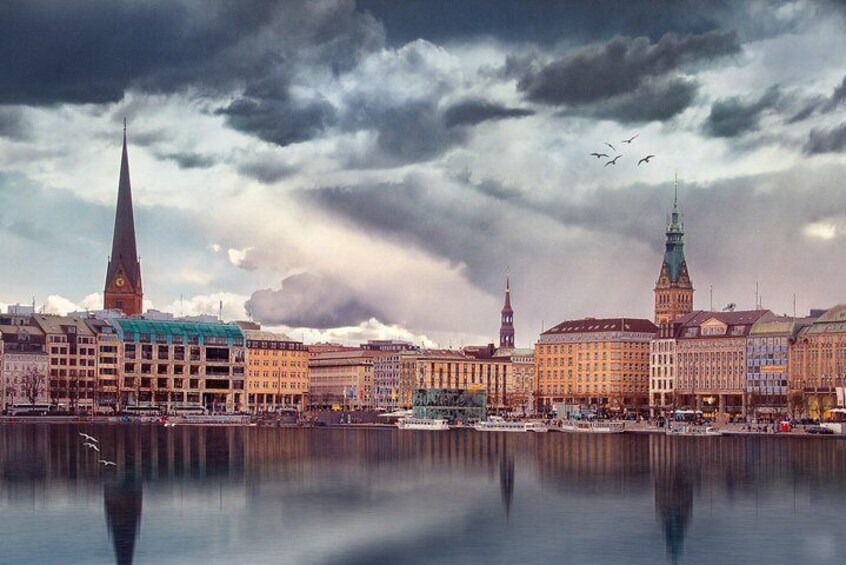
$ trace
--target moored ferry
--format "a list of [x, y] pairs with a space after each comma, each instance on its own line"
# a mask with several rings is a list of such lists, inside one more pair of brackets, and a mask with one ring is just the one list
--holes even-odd
[[489, 418], [474, 425], [474, 429], [478, 431], [495, 432], [524, 432], [528, 431], [526, 422], [519, 422], [507, 421], [498, 416], [490, 416]]
[[450, 429], [446, 419], [429, 419], [409, 417], [399, 419], [396, 426], [402, 430], [417, 430], [440, 431], [445, 431]]
[[561, 422], [560, 430], [565, 432], [584, 433], [594, 433], [603, 434], [622, 433], [625, 431], [623, 422], [617, 422], [598, 420], [593, 421], [577, 420], [565, 420]]

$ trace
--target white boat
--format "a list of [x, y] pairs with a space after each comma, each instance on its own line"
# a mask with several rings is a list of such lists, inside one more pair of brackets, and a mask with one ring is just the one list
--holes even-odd
[[417, 430], [440, 431], [445, 431], [450, 429], [446, 419], [427, 419], [407, 417], [399, 419], [396, 426], [402, 430]]
[[599, 420], [595, 421], [573, 420], [565, 420], [561, 422], [560, 430], [565, 432], [578, 433], [590, 433], [605, 434], [622, 433], [625, 431], [624, 424], [620, 422], [603, 421]]
[[549, 426], [542, 422], [533, 421], [525, 422], [526, 430], [530, 432], [537, 432], [539, 433], [544, 432], [548, 432]]
[[668, 427], [666, 431], [666, 435], [694, 437], [705, 437], [722, 436], [723, 432], [714, 427], [710, 426], [705, 427], [693, 425], [681, 425], [683, 426]]
[[519, 422], [507, 421], [498, 416], [491, 416], [485, 420], [478, 423], [473, 426], [475, 430], [489, 432], [524, 432], [528, 431], [526, 422]]

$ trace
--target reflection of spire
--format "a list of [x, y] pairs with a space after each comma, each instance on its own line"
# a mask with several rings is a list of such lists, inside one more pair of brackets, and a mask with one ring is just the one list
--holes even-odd
[[[664, 449], [656, 452], [653, 458], [653, 472], [655, 484], [655, 499], [656, 513], [664, 533], [668, 558], [674, 564], [679, 562], [683, 549], [684, 539], [692, 517], [693, 501], [693, 482], [697, 471], [679, 461], [678, 445], [663, 444]], [[658, 445], [651, 446], [658, 450]]]
[[515, 478], [515, 465], [513, 456], [502, 454], [500, 461], [500, 482], [502, 502], [506, 516], [506, 521], [510, 516], [510, 509], [512, 504]]
[[105, 484], [104, 495], [106, 519], [115, 552], [116, 565], [131, 565], [133, 561], [135, 545], [139, 533], [142, 510], [142, 490], [141, 481], [130, 475], [126, 475], [112, 479]]

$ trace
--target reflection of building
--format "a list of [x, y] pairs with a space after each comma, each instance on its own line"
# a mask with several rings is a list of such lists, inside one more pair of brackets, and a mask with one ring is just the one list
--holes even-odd
[[136, 478], [134, 474], [128, 473], [111, 479], [104, 485], [104, 501], [106, 520], [113, 546], [117, 565], [131, 565], [134, 558], [135, 545], [139, 534], [142, 511], [142, 485], [140, 479]]
[[766, 310], [718, 312], [699, 311], [687, 317], [679, 330], [676, 343], [677, 367], [676, 404], [702, 407], [707, 411], [717, 410], [721, 413], [746, 413], [746, 347], [747, 337], [753, 325], [760, 320], [772, 318], [772, 313]]
[[645, 404], [648, 395], [649, 377], [649, 345], [657, 330], [653, 323], [644, 319], [620, 318], [600, 319], [586, 318], [563, 322], [542, 333], [535, 347], [538, 404], [550, 405], [561, 402], [595, 405], [609, 405], [612, 409], [633, 408]]
[[831, 407], [844, 404], [844, 400], [836, 394], [838, 387], [842, 391], [846, 383], [846, 305], [838, 305], [825, 312], [812, 323], [804, 327], [799, 331], [794, 344], [789, 350], [789, 374], [790, 404], [794, 412], [807, 414], [812, 417], [819, 417], [824, 410]]
[[651, 437], [649, 447], [655, 494], [655, 512], [663, 530], [668, 558], [673, 563], [678, 563], [682, 555], [684, 540], [693, 515], [694, 492], [694, 481], [698, 480], [699, 472], [694, 461], [688, 459], [682, 451], [682, 444], [663, 437]]
[[202, 406], [211, 411], [238, 411], [244, 409], [245, 346], [243, 334], [238, 326], [227, 324], [198, 323], [182, 321], [157, 321], [133, 318], [114, 319], [114, 326], [122, 344], [123, 372], [121, 376], [120, 395], [128, 401], [124, 405], [153, 406], [168, 410], [183, 406]]
[[781, 317], [773, 319], [764, 319], [755, 323], [750, 331], [747, 341], [746, 368], [746, 390], [750, 415], [786, 414], [788, 405], [788, 370], [789, 348], [801, 328], [811, 323], [813, 319], [798, 319], [790, 317]]
[[143, 292], [140, 265], [136, 245], [134, 221], [125, 127], [124, 128], [123, 144], [112, 247], [108, 265], [104, 293], [104, 308], [119, 310], [128, 315], [142, 314], [143, 310]]
[[250, 411], [272, 411], [278, 408], [295, 407], [299, 410], [303, 410], [308, 392], [308, 352], [301, 342], [297, 342], [282, 334], [254, 329], [244, 329], [247, 349], [247, 367], [246, 384], [247, 406]]
[[500, 474], [499, 474], [502, 503], [505, 511], [506, 519], [510, 517], [510, 511], [513, 500], [515, 480], [515, 463], [513, 455], [508, 455], [504, 451], [500, 458]]
[[676, 180], [673, 210], [668, 220], [666, 235], [665, 253], [657, 282], [654, 290], [655, 302], [655, 324], [659, 326], [670, 323], [677, 318], [692, 311], [694, 290], [688, 272], [684, 252], [684, 227], [678, 204], [678, 186]]

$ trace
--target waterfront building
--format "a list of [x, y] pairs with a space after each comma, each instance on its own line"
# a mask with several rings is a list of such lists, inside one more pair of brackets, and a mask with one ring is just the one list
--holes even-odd
[[122, 360], [123, 347], [119, 340], [115, 327], [108, 320], [103, 318], [90, 317], [83, 319], [95, 336], [96, 362], [94, 397], [94, 407], [96, 413], [106, 410], [113, 411], [118, 408], [120, 378], [123, 365]]
[[783, 316], [760, 320], [753, 325], [747, 339], [746, 368], [746, 388], [748, 412], [751, 416], [759, 416], [788, 415], [789, 348], [802, 328], [813, 322], [812, 318], [796, 318]]
[[398, 352], [418, 349], [418, 347], [410, 342], [401, 340], [368, 340], [367, 342], [360, 345], [361, 349], [376, 351], [391, 352]]
[[367, 350], [356, 348], [343, 348], [339, 350], [332, 350], [309, 354], [309, 406], [316, 409], [331, 409], [335, 407], [358, 410], [370, 410], [374, 408], [374, 368], [375, 358], [392, 355], [395, 353]]
[[677, 335], [676, 348], [677, 368], [675, 398], [675, 405], [697, 407], [706, 412], [718, 412], [722, 414], [747, 415], [746, 375], [747, 369], [746, 353], [747, 349], [747, 338], [754, 324], [760, 320], [772, 319], [773, 314], [767, 310], [753, 310], [751, 311], [717, 312], [698, 311], [686, 318]]
[[507, 360], [510, 364], [510, 370], [506, 375], [504, 406], [509, 412], [518, 412], [524, 414], [535, 414], [534, 394], [535, 390], [535, 373], [534, 350], [529, 348], [510, 348], [508, 349], [499, 349], [494, 355], [495, 359]]
[[659, 326], [657, 336], [650, 344], [650, 364], [649, 395], [650, 415], [653, 416], [667, 413], [676, 407], [675, 396], [677, 369], [676, 342], [681, 329], [696, 313], [686, 314], [668, 323]]
[[536, 395], [539, 405], [549, 410], [556, 402], [606, 408], [616, 412], [625, 409], [640, 409], [647, 401], [649, 386], [649, 372], [650, 342], [659, 330], [650, 320], [630, 318], [586, 318], [562, 322], [542, 333], [535, 347], [536, 376]]
[[[382, 351], [382, 355], [374, 357], [373, 373], [374, 379], [374, 405], [377, 410], [394, 411], [399, 407], [400, 384], [400, 359], [401, 351], [388, 351]], [[413, 349], [404, 349], [408, 352]]]
[[212, 412], [238, 412], [246, 409], [244, 386], [246, 361], [244, 337], [238, 325], [218, 323], [211, 324], [182, 321], [157, 321], [140, 318], [120, 318], [112, 320], [122, 347], [123, 370], [119, 380], [119, 407], [130, 406], [171, 411], [183, 408], [203, 407]]
[[96, 339], [94, 333], [84, 320], [74, 317], [39, 314], [30, 316], [31, 324], [39, 328], [45, 337], [46, 351], [49, 357], [48, 391], [53, 404], [75, 412], [79, 410], [90, 411], [94, 410], [94, 403], [96, 379]]
[[244, 329], [247, 349], [247, 365], [246, 384], [247, 406], [251, 412], [275, 411], [284, 408], [294, 408], [301, 412], [305, 406], [309, 390], [308, 377], [308, 351], [302, 342], [296, 341], [283, 334], [255, 329]]
[[143, 292], [140, 262], [137, 251], [127, 149], [126, 128], [124, 124], [123, 142], [118, 191], [111, 255], [108, 262], [104, 293], [104, 309], [121, 311], [126, 315], [134, 315], [143, 313]]
[[48, 367], [48, 356], [44, 349], [44, 335], [39, 328], [27, 325], [25, 318], [13, 319], [0, 317], [0, 412], [7, 410], [17, 404], [46, 404], [50, 402], [47, 373]]
[[677, 178], [674, 187], [674, 196], [673, 209], [668, 218], [666, 234], [665, 251], [658, 279], [654, 291], [655, 310], [654, 315], [654, 321], [657, 326], [668, 324], [680, 316], [690, 313], [693, 309], [693, 299], [694, 291], [688, 270], [684, 254], [684, 228], [683, 219], [678, 206], [678, 185]]
[[846, 304], [840, 304], [826, 311], [811, 323], [806, 325], [800, 329], [793, 344], [789, 350], [788, 376], [789, 396], [788, 400], [791, 413], [796, 416], [802, 415], [815, 418], [823, 417], [825, 410], [837, 406], [845, 406], [844, 391], [846, 387]]
[[413, 392], [422, 389], [444, 389], [485, 390], [488, 410], [505, 408], [506, 383], [511, 369], [511, 364], [509, 358], [498, 358], [494, 356], [496, 349], [491, 345], [483, 347], [467, 347], [463, 351], [430, 349], [413, 352], [402, 352], [400, 360], [400, 408], [411, 408]]

